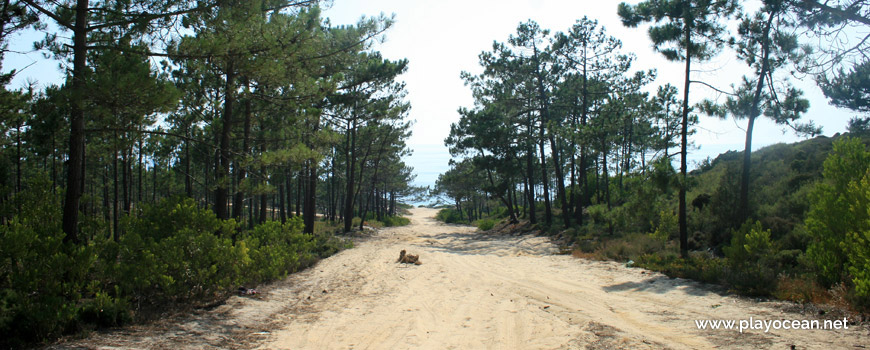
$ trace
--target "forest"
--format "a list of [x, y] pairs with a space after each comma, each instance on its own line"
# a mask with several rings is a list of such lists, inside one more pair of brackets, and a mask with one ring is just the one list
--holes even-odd
[[397, 78], [407, 70], [408, 60], [388, 60], [371, 48], [394, 23], [390, 16], [364, 17], [355, 25], [334, 26], [322, 16], [317, 0], [98, 1], [3, 0], [0, 10], [0, 42], [4, 49], [19, 32], [36, 29], [47, 34], [33, 45], [66, 66], [63, 84], [9, 89], [14, 70], [2, 76], [0, 156], [0, 345], [5, 348], [54, 339], [60, 335], [153, 318], [170, 305], [202, 306], [220, 301], [240, 286], [252, 286], [285, 276], [349, 246], [351, 242], [334, 234], [370, 226], [407, 224], [407, 220], [397, 216], [403, 199], [417, 192], [410, 184], [414, 170], [403, 162], [410, 133], [405, 87]]
[[[537, 232], [554, 236], [577, 257], [615, 260], [681, 277], [719, 284], [741, 294], [823, 304], [833, 303], [865, 314], [870, 306], [870, 150], [870, 116], [870, 74], [866, 30], [870, 24], [870, 3], [863, 1], [805, 1], [767, 0], [756, 3], [725, 0], [671, 1], [648, 0], [633, 4], [621, 3], [616, 10], [626, 28], [646, 27], [650, 44], [665, 58], [685, 65], [684, 85], [651, 86], [657, 71], [644, 66], [595, 20], [584, 17], [563, 31], [550, 31], [532, 20], [521, 22], [505, 41], [496, 41], [478, 56], [482, 74], [461, 73], [473, 94], [474, 106], [459, 108], [460, 120], [452, 125], [445, 143], [452, 155], [451, 168], [439, 176], [434, 194], [448, 205], [438, 216], [442, 221], [473, 223], [484, 229]], [[745, 133], [745, 148], [706, 160], [690, 173], [686, 156], [694, 147], [689, 141], [701, 115], [735, 120]], [[827, 137], [807, 116], [810, 101], [790, 82], [803, 76], [814, 79], [831, 104], [862, 114], [849, 121], [846, 134]], [[699, 81], [693, 67], [720, 55], [729, 55], [745, 64], [748, 72], [738, 83], [724, 88], [722, 81]], [[779, 144], [753, 152], [752, 143], [755, 122], [766, 117], [778, 126], [810, 140], [791, 145]], [[690, 90], [703, 86], [715, 89], [724, 97], [690, 104]], [[858, 40], [842, 41], [843, 34], [860, 27]]]
[[[466, 302], [459, 289], [488, 295], [505, 306], [531, 294], [511, 286], [491, 292], [471, 288], [435, 289], [448, 285], [418, 272], [466, 259], [496, 259], [497, 254], [469, 254], [469, 249], [505, 241], [476, 241], [466, 226], [445, 227], [418, 217], [414, 228], [379, 241], [371, 229], [410, 224], [401, 212], [427, 193], [450, 204], [436, 216], [446, 222], [474, 223], [480, 228], [549, 235], [574, 256], [620, 263], [721, 285], [740, 294], [838, 306], [866, 314], [870, 308], [870, 58], [870, 0], [647, 0], [613, 6], [624, 26], [647, 36], [654, 51], [686, 68], [683, 85], [652, 86], [658, 73], [629, 52], [594, 19], [583, 17], [560, 33], [526, 20], [478, 56], [482, 73], [461, 73], [475, 105], [461, 108], [445, 142], [453, 159], [430, 193], [414, 184], [414, 169], [406, 163], [412, 129], [410, 93], [403, 79], [410, 60], [385, 58], [378, 46], [397, 22], [394, 16], [361, 17], [354, 25], [334, 25], [324, 13], [325, 0], [0, 0], [0, 56], [25, 32], [42, 33], [32, 48], [58, 63], [65, 76], [58, 84], [11, 87], [20, 71], [3, 69], [0, 84], [0, 348], [35, 347], [113, 327], [159, 321], [179, 313], [206, 313], [224, 306], [233, 294], [243, 295], [323, 261], [340, 261], [321, 270], [298, 298], [313, 310], [330, 310], [311, 301], [311, 293], [349, 309], [377, 300], [392, 312], [400, 292], [360, 293], [402, 287], [404, 275], [431, 292]], [[717, 117], [745, 125], [745, 148], [709, 159], [690, 172], [688, 160], [700, 116]], [[843, 134], [823, 136], [795, 79], [814, 79], [831, 104], [856, 112]], [[732, 55], [749, 72], [736, 84], [696, 80], [696, 68], [719, 55]], [[754, 127], [761, 117], [808, 140], [753, 150]], [[548, 314], [560, 308], [545, 295], [525, 306]], [[424, 262], [408, 267], [394, 261], [393, 254], [404, 248]], [[723, 98], [690, 103], [699, 86], [718, 90]], [[407, 312], [420, 309], [413, 298], [402, 300]], [[320, 288], [329, 281], [345, 289]], [[435, 211], [418, 207], [415, 216]]]

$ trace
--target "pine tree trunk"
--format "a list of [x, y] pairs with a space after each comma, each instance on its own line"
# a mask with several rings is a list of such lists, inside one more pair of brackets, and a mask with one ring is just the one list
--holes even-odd
[[[690, 45], [686, 45], [686, 59], [683, 107], [681, 131], [681, 158], [680, 175], [678, 219], [679, 224], [680, 246], [681, 258], [688, 258], [688, 238], [686, 200], [687, 162], [688, 126], [689, 102], [690, 72], [691, 56]], [[686, 43], [691, 43], [691, 29], [689, 26], [690, 20], [686, 18], [686, 32], [685, 36]]]
[[768, 74], [769, 68], [769, 62], [770, 42], [769, 38], [774, 14], [771, 13], [765, 25], [764, 29], [762, 45], [762, 64], [761, 69], [758, 75], [759, 80], [757, 84], [753, 99], [752, 109], [748, 118], [748, 123], [746, 133], [741, 182], [739, 212], [741, 222], [736, 224], [741, 224], [749, 219], [749, 194], [750, 180], [752, 136], [755, 120], [760, 114], [760, 105], [765, 79]]
[[219, 171], [216, 175], [217, 185], [215, 192], [215, 213], [218, 219], [224, 220], [229, 219], [228, 206], [228, 195], [227, 182], [229, 178], [230, 166], [230, 153], [231, 141], [230, 136], [233, 120], [233, 111], [235, 100], [235, 80], [236, 76], [233, 59], [229, 59], [226, 64], [224, 98], [224, 104], [222, 126], [220, 134], [220, 162]]
[[347, 162], [346, 177], [347, 182], [346, 186], [344, 214], [344, 232], [348, 232], [351, 230], [353, 214], [355, 173], [356, 161], [355, 147], [356, 141], [355, 134], [356, 124], [355, 119], [352, 121], [348, 121], [348, 127], [347, 129], [345, 158]]
[[70, 108], [70, 130], [66, 197], [64, 202], [62, 227], [65, 234], [64, 242], [79, 243], [78, 228], [78, 219], [80, 198], [83, 192], [85, 145], [84, 124], [84, 108], [86, 89], [85, 75], [86, 71], [88, 12], [89, 0], [77, 0], [75, 10], [75, 21], [73, 33], [73, 50], [72, 97]]
[[549, 182], [547, 170], [545, 154], [544, 135], [544, 128], [543, 123], [540, 127], [539, 149], [540, 151], [541, 165], [543, 192], [545, 208], [545, 223], [549, 226], [552, 222], [552, 215], [550, 198], [549, 189]]
[[316, 214], [316, 193], [317, 173], [316, 164], [312, 161], [308, 160], [308, 180], [307, 178], [308, 185], [306, 191], [305, 201], [304, 222], [305, 226], [304, 229], [304, 233], [312, 234], [314, 233], [314, 229]]

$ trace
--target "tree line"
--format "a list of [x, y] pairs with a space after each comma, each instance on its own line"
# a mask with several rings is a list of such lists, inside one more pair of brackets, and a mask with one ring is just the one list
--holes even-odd
[[[460, 118], [445, 141], [452, 154], [451, 168], [439, 177], [434, 193], [453, 202], [454, 207], [438, 213], [442, 221], [477, 221], [478, 228], [493, 228], [493, 218], [504, 218], [511, 230], [543, 232], [572, 248], [574, 256], [622, 261], [673, 276], [720, 284], [742, 294], [821, 304], [839, 303], [843, 308], [866, 313], [870, 308], [870, 279], [867, 274], [870, 236], [868, 137], [870, 117], [860, 116], [850, 119], [845, 135], [821, 136], [793, 145], [774, 145], [752, 153], [752, 137], [758, 118], [767, 118], [783, 128], [804, 136], [819, 136], [821, 128], [803, 119], [810, 105], [790, 79], [812, 77], [832, 104], [861, 113], [868, 112], [867, 27], [870, 23], [870, 1], [835, 1], [785, 0], [743, 1], [721, 0], [650, 0], [631, 5], [623, 3], [615, 9], [624, 24], [631, 28], [646, 25], [653, 48], [667, 59], [684, 63], [683, 86], [650, 86], [657, 72], [643, 69], [635, 56], [622, 51], [620, 40], [607, 34], [594, 19], [582, 18], [564, 32], [552, 33], [530, 20], [519, 24], [516, 32], [479, 55], [482, 74], [462, 74], [474, 97], [474, 107], [459, 109]], [[745, 126], [745, 148], [704, 160], [690, 173], [686, 167], [690, 142], [700, 115], [730, 118]], [[727, 88], [719, 81], [700, 81], [693, 67], [726, 52], [747, 65], [747, 74]], [[718, 92], [722, 98], [690, 104], [690, 92], [703, 85]]]
[[5, 54], [11, 40], [27, 30], [45, 33], [33, 46], [61, 63], [65, 80], [55, 85], [9, 88], [10, 81], [21, 72], [11, 71], [0, 78], [0, 304], [0, 347], [19, 348], [67, 334], [149, 318], [172, 306], [195, 307], [219, 302], [236, 290], [283, 277], [351, 245], [348, 240], [332, 234], [372, 221], [395, 225], [402, 201], [417, 190], [410, 185], [413, 169], [403, 162], [411, 132], [405, 86], [397, 78], [407, 70], [407, 59], [388, 60], [372, 47], [394, 23], [390, 16], [364, 17], [353, 25], [334, 25], [324, 18], [318, 1], [304, 0], [100, 0], [4, 0], [0, 2], [0, 46]]
[[[677, 214], [681, 255], [688, 256], [687, 204], [689, 139], [700, 114], [745, 121], [747, 125], [741, 177], [738, 225], [754, 216], [749, 198], [752, 136], [755, 121], [762, 116], [793, 130], [797, 135], [819, 135], [822, 129], [811, 122], [800, 121], [810, 107], [802, 92], [789, 83], [789, 70], [812, 76], [834, 104], [866, 112], [867, 92], [862, 79], [866, 79], [866, 40], [843, 41], [843, 46], [809, 46], [800, 41], [806, 37], [834, 40], [846, 37], [853, 27], [866, 28], [870, 5], [865, 1], [841, 1], [833, 2], [770, 0], [754, 3], [731, 0], [669, 0], [619, 4], [616, 10], [625, 26], [633, 28], [646, 23], [653, 48], [668, 60], [685, 63], [684, 86], [649, 86], [657, 71], [636, 68], [637, 57], [623, 51], [620, 39], [610, 36], [595, 20], [583, 17], [564, 32], [552, 33], [531, 20], [521, 23], [506, 42], [494, 42], [492, 49], [478, 55], [483, 74], [462, 73], [476, 100], [472, 108], [459, 108], [460, 121], [453, 124], [445, 142], [454, 157], [451, 169], [440, 176], [437, 189], [459, 204], [491, 198], [506, 208], [506, 216], [514, 223], [522, 216], [550, 227], [557, 217], [561, 227], [581, 226], [591, 217], [590, 206], [604, 205], [607, 211], [626, 202], [633, 193], [627, 189], [626, 179], [639, 176], [647, 181], [672, 182], [678, 193]], [[721, 53], [726, 47], [750, 68], [751, 73], [729, 88], [694, 78], [692, 67]], [[690, 105], [690, 87], [703, 85], [721, 92], [726, 98]], [[669, 178], [673, 158], [679, 158], [679, 175]], [[738, 30], [732, 34], [727, 28], [732, 22]], [[537, 217], [542, 205], [543, 218]]]
[[[407, 60], [388, 60], [370, 47], [394, 22], [386, 16], [363, 18], [357, 25], [334, 26], [322, 18], [316, 1], [259, 0], [255, 1], [4, 1], [2, 26], [4, 43], [17, 31], [34, 28], [47, 33], [35, 46], [48, 51], [67, 68], [64, 84], [4, 91], [4, 168], [1, 200], [6, 204], [26, 187], [22, 180], [44, 171], [56, 189], [64, 192], [63, 231], [68, 242], [84, 242], [101, 233], [103, 223], [117, 240], [121, 217], [135, 212], [137, 205], [180, 194], [197, 200], [201, 206], [212, 208], [219, 220], [234, 219], [249, 225], [303, 215], [306, 233], [312, 233], [318, 212], [333, 221], [346, 220], [345, 231], [350, 230], [350, 218], [374, 213], [378, 218], [396, 213], [396, 202], [409, 194], [412, 169], [401, 160], [409, 151], [405, 143], [410, 134], [404, 86], [395, 79], [407, 69]], [[16, 214], [14, 206], [1, 214], [5, 223]], [[94, 221], [102, 224], [84, 228], [81, 223]], [[14, 70], [3, 78], [8, 83], [15, 74]]]

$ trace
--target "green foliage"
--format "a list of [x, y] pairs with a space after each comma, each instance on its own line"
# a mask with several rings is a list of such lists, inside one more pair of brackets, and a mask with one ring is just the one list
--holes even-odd
[[128, 299], [123, 297], [117, 297], [120, 295], [117, 285], [113, 294], [98, 290], [98, 285], [92, 282], [89, 288], [92, 292], [93, 298], [86, 300], [80, 312], [80, 316], [81, 321], [104, 327], [110, 327], [119, 326], [132, 320], [131, 308]]
[[778, 268], [774, 256], [777, 251], [771, 239], [770, 230], [764, 230], [760, 222], [756, 221], [753, 225], [748, 221], [738, 230], [732, 234], [731, 245], [723, 249], [729, 267], [725, 277], [727, 283], [736, 290], [752, 295], [768, 295], [776, 289], [777, 275]]
[[619, 239], [609, 240], [604, 242], [596, 249], [594, 253], [599, 256], [607, 259], [619, 261], [635, 260], [645, 255], [657, 253], [663, 251], [665, 247], [665, 243], [647, 234], [631, 234]]
[[90, 325], [115, 326], [131, 321], [142, 308], [159, 308], [171, 303], [209, 303], [225, 297], [238, 286], [255, 284], [279, 278], [308, 266], [318, 259], [349, 247], [349, 242], [321, 233], [315, 237], [302, 233], [302, 220], [296, 216], [285, 223], [267, 222], [247, 232], [239, 231], [234, 221], [217, 220], [212, 211], [198, 207], [192, 199], [173, 198], [143, 207], [138, 216], [125, 218], [120, 242], [109, 241], [104, 234], [83, 245], [65, 244], [60, 226], [59, 196], [51, 192], [49, 182], [42, 176], [28, 183], [29, 190], [21, 192], [22, 212], [8, 224], [0, 227], [0, 333], [16, 335], [0, 341], [0, 346], [14, 346], [50, 338]]
[[463, 217], [462, 212], [452, 208], [444, 208], [439, 211], [436, 215], [436, 219], [443, 222], [452, 224], [455, 223], [468, 223], [468, 221]]
[[726, 260], [710, 256], [704, 253], [692, 253], [688, 259], [683, 259], [674, 253], [657, 253], [655, 254], [646, 254], [640, 257], [636, 261], [636, 266], [656, 271], [659, 271], [671, 277], [675, 277], [691, 279], [708, 283], [722, 283]]
[[495, 226], [496, 222], [495, 220], [486, 218], [488, 219], [482, 219], [477, 221], [477, 225], [478, 229], [482, 231], [486, 231], [491, 229]]
[[255, 271], [256, 276], [249, 276], [250, 281], [256, 283], [281, 278], [290, 273], [298, 271], [300, 267], [304, 267], [314, 259], [313, 253], [315, 242], [312, 236], [302, 233], [303, 223], [299, 216], [288, 219], [285, 224], [275, 221], [270, 221], [257, 226], [242, 237], [243, 241], [239, 243], [249, 250], [251, 271]]
[[9, 347], [20, 341], [32, 341], [56, 336], [74, 327], [74, 322], [80, 310], [78, 299], [82, 297], [89, 270], [94, 262], [97, 243], [85, 245], [72, 245], [63, 243], [63, 234], [60, 228], [60, 197], [52, 192], [47, 177], [41, 176], [28, 182], [29, 190], [20, 193], [14, 198], [22, 203], [21, 213], [13, 218], [9, 224], [0, 226], [0, 307], [3, 311], [0, 321], [0, 334], [16, 335], [0, 341], [0, 345], [6, 343]]
[[662, 241], [667, 241], [671, 237], [678, 233], [678, 218], [673, 212], [666, 210], [661, 210], [659, 216], [659, 221], [654, 232], [651, 233], [651, 236], [657, 240]]
[[[826, 75], [822, 75], [819, 84], [825, 96], [831, 100], [831, 104], [856, 111], [863, 112], [870, 112], [870, 75], [870, 61], [865, 60], [853, 67], [851, 71], [844, 71], [841, 67], [833, 78], [829, 79]], [[866, 121], [863, 126], [866, 128]]]
[[811, 208], [805, 223], [808, 232], [812, 240], [807, 250], [807, 256], [814, 263], [820, 282], [827, 287], [850, 278], [846, 276], [851, 273], [853, 283], [861, 286], [861, 293], [868, 293], [865, 282], [869, 276], [862, 272], [866, 258], [866, 240], [866, 234], [870, 220], [867, 203], [870, 197], [866, 190], [866, 181], [870, 159], [870, 153], [858, 139], [848, 138], [834, 143], [834, 149], [824, 164], [824, 181], [817, 185], [811, 197]]
[[865, 117], [861, 118], [857, 117], [852, 117], [849, 121], [847, 125], [847, 131], [852, 134], [857, 135], [863, 135], [865, 136], [870, 135], [870, 117]]
[[736, 232], [732, 236], [731, 245], [722, 249], [725, 255], [734, 266], [741, 266], [749, 264], [755, 264], [764, 259], [768, 259], [772, 255], [773, 247], [769, 230], [763, 230], [761, 223], [757, 221], [754, 224], [746, 223]]
[[629, 225], [632, 221], [628, 219], [630, 216], [629, 210], [625, 206], [621, 206], [610, 208], [605, 204], [598, 204], [587, 207], [588, 212], [594, 223], [600, 225], [608, 231], [611, 235], [619, 232], [623, 232], [627, 225]]
[[224, 221], [218, 220], [212, 211], [197, 207], [192, 199], [172, 198], [153, 205], [146, 205], [140, 216], [128, 218], [124, 225], [125, 229], [118, 245], [120, 259], [116, 267], [122, 294], [154, 302], [180, 301], [217, 298], [224, 292], [240, 282], [243, 274], [242, 268], [246, 267], [250, 261], [245, 245], [234, 245], [230, 236], [235, 230], [235, 224], [232, 220]]
[[405, 226], [410, 224], [410, 219], [400, 216], [385, 216], [382, 221], [384, 225], [384, 226], [389, 227], [401, 226]]

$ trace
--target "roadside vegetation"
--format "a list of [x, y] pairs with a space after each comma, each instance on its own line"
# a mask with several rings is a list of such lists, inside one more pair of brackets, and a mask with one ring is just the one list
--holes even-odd
[[322, 17], [318, 1], [255, 0], [251, 1], [120, 1], [6, 1], [0, 8], [0, 56], [11, 40], [26, 40], [20, 33], [38, 31], [46, 36], [32, 45], [61, 63], [66, 80], [12, 90], [9, 85], [19, 72], [12, 71], [0, 76], [0, 329], [0, 348], [16, 348], [51, 341], [64, 334], [146, 320], [172, 308], [180, 310], [219, 303], [236, 291], [286, 276], [351, 245], [342, 235], [369, 225], [377, 227], [408, 224], [400, 215], [403, 200], [418, 191], [410, 185], [413, 170], [403, 162], [410, 133], [406, 92], [398, 77], [407, 70], [408, 60], [388, 60], [371, 47], [394, 23], [390, 16], [363, 17], [354, 25], [335, 26]]
[[[829, 59], [869, 49], [861, 40], [849, 48], [804, 45], [805, 35], [824, 37], [837, 33], [838, 25], [870, 26], [869, 5], [863, 2], [765, 1], [751, 12], [743, 8], [744, 1], [716, 1], [645, 1], [635, 5], [621, 4], [617, 10], [626, 27], [650, 24], [649, 35], [654, 47], [668, 59], [686, 63], [686, 86], [649, 86], [657, 72], [640, 65], [632, 54], [621, 52], [621, 41], [611, 36], [592, 19], [582, 18], [564, 32], [551, 32], [530, 20], [519, 24], [515, 33], [479, 55], [482, 74], [461, 74], [474, 94], [475, 106], [459, 108], [460, 118], [445, 141], [453, 157], [451, 168], [440, 176], [433, 194], [449, 207], [438, 214], [443, 221], [467, 223], [490, 217], [500, 218], [500, 224], [554, 236], [580, 257], [616, 260], [677, 276], [723, 285], [737, 293], [805, 302], [828, 303], [861, 312], [870, 312], [870, 218], [868, 214], [870, 170], [868, 116], [853, 117], [845, 135], [819, 136], [823, 130], [804, 118], [810, 105], [790, 83], [789, 69], [813, 76], [832, 103], [862, 113], [868, 112], [866, 57], [855, 57], [854, 64]], [[746, 123], [746, 148], [707, 159], [690, 172], [686, 160], [699, 113]], [[752, 72], [723, 92], [721, 101], [705, 100], [693, 106], [688, 104], [690, 83], [720, 86], [728, 82], [693, 82], [692, 66], [726, 52], [747, 64]], [[762, 116], [808, 140], [790, 145], [778, 144], [750, 153], [755, 120]], [[725, 30], [730, 22], [740, 29], [732, 34]], [[837, 10], [851, 4], [849, 15]]]

